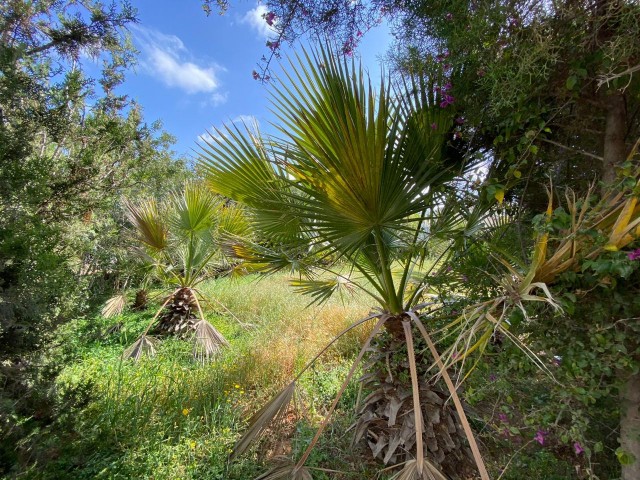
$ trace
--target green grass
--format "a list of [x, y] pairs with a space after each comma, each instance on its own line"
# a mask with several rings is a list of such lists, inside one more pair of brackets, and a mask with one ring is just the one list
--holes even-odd
[[[19, 473], [19, 478], [48, 479], [70, 478], [141, 479], [251, 478], [264, 469], [265, 455], [250, 454], [228, 468], [225, 459], [244, 427], [244, 419], [281, 387], [331, 339], [351, 322], [364, 316], [368, 312], [366, 299], [359, 297], [332, 300], [323, 307], [306, 307], [308, 299], [292, 293], [283, 275], [260, 282], [248, 277], [232, 281], [225, 279], [205, 284], [201, 290], [210, 301], [204, 307], [206, 317], [229, 339], [230, 345], [215, 361], [203, 365], [193, 361], [190, 342], [173, 338], [163, 340], [154, 358], [145, 358], [138, 363], [120, 360], [122, 351], [137, 338], [153, 315], [153, 307], [144, 313], [123, 315], [113, 321], [101, 318], [81, 319], [68, 325], [60, 332], [61, 346], [51, 354], [50, 362], [64, 358], [66, 363], [55, 383], [56, 421], [25, 442], [21, 447], [30, 466]], [[354, 355], [367, 330], [354, 331], [343, 337], [320, 364], [301, 380], [301, 388], [308, 418], [297, 427], [296, 441], [285, 450], [294, 452], [303, 445], [312, 427], [336, 392], [349, 366], [345, 360]], [[347, 404], [355, 398], [355, 386], [351, 386], [345, 398]], [[119, 331], [106, 334], [108, 327], [118, 321], [121, 325]], [[243, 322], [253, 324], [249, 329], [241, 327], [229, 311]], [[349, 422], [348, 414], [339, 413], [338, 419]], [[311, 456], [312, 464], [324, 463], [320, 458]]]

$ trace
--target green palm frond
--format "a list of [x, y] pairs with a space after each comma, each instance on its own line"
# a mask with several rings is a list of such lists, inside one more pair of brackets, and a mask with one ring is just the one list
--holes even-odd
[[325, 302], [335, 294], [353, 294], [355, 286], [349, 279], [341, 275], [337, 275], [333, 278], [329, 279], [299, 279], [291, 280], [290, 283], [294, 288], [297, 293], [308, 295], [312, 297], [312, 304], [321, 304]]
[[253, 208], [253, 227], [257, 232], [280, 241], [288, 242], [297, 238], [301, 235], [300, 217], [295, 213], [295, 200], [287, 194], [292, 188], [291, 183], [283, 173], [272, 164], [273, 155], [266, 153], [272, 148], [259, 134], [245, 126], [243, 132], [236, 124], [225, 127], [225, 131], [218, 131], [218, 135], [201, 147], [200, 159], [203, 169], [207, 175], [207, 184], [213, 191]]
[[196, 233], [204, 231], [211, 228], [220, 202], [210, 190], [200, 183], [187, 182], [182, 190], [174, 194], [170, 200], [171, 212], [170, 221], [174, 231], [184, 234]]

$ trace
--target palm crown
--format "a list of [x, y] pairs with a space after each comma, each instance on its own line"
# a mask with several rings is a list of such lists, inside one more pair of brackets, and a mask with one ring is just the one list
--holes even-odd
[[[254, 226], [271, 248], [247, 243], [234, 245], [235, 253], [244, 259], [270, 269], [289, 267], [304, 271], [308, 264], [306, 253], [347, 260], [365, 281], [360, 283], [387, 312], [398, 315], [417, 299], [405, 296], [409, 275], [417, 263], [425, 240], [426, 224], [431, 230], [430, 238], [443, 233], [454, 221], [440, 222], [437, 233], [432, 215], [446, 204], [447, 184], [461, 170], [444, 154], [453, 121], [451, 112], [435, 105], [436, 97], [427, 94], [418, 80], [399, 84], [393, 89], [382, 85], [376, 95], [364, 72], [322, 50], [317, 55], [305, 56], [303, 67], [294, 68], [285, 83], [276, 88], [273, 101], [279, 122], [280, 137], [262, 138], [259, 133], [228, 127], [203, 149], [200, 160], [206, 172], [208, 185], [215, 191], [250, 206]], [[297, 283], [302, 289], [323, 299], [332, 286], [330, 281], [304, 280]], [[392, 266], [401, 265], [402, 273], [399, 279], [392, 276]]]

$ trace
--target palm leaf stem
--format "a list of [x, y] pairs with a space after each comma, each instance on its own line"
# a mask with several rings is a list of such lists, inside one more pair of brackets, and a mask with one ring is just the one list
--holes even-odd
[[191, 277], [191, 268], [194, 254], [194, 250], [193, 239], [194, 233], [189, 231], [189, 240], [188, 244], [187, 253], [184, 263], [184, 275], [182, 285], [183, 287], [187, 287], [190, 283]]
[[423, 425], [420, 400], [419, 395], [419, 387], [413, 340], [410, 323], [403, 319], [402, 324], [404, 330], [407, 347], [407, 354], [409, 362], [410, 372], [412, 387], [412, 392], [415, 422], [416, 453], [416, 457], [418, 474], [421, 475], [424, 467], [423, 429]]
[[382, 240], [381, 231], [379, 227], [374, 228], [374, 237], [380, 264], [380, 278], [385, 291], [385, 302], [384, 306], [388, 309], [391, 314], [398, 315], [403, 311], [396, 295], [390, 266]]
[[426, 329], [415, 312], [409, 311], [408, 313], [416, 325], [425, 340], [451, 395], [452, 399], [466, 435], [475, 461], [482, 480], [490, 480], [488, 473], [481, 454], [456, 390], [456, 389]]
[[181, 289], [179, 288], [175, 290], [167, 297], [167, 298], [162, 305], [158, 310], [147, 326], [143, 334], [141, 335], [147, 335], [149, 330], [164, 308], [171, 300], [176, 293]]
[[385, 296], [385, 292], [376, 281], [374, 277], [366, 271], [360, 263], [359, 263], [352, 255], [345, 256], [353, 266], [365, 277], [376, 290], [380, 293], [381, 297], [373, 296], [379, 304], [383, 305], [384, 303], [383, 297]]
[[448, 254], [453, 245], [449, 244], [441, 254], [416, 285], [415, 291], [411, 295], [409, 299], [406, 303], [406, 310], [409, 310], [418, 297], [422, 292], [422, 287], [426, 282], [428, 278], [444, 256]]
[[[384, 304], [384, 300], [380, 296], [376, 295], [368, 289], [359, 283], [358, 282], [354, 282], [349, 279], [350, 282], [355, 286], [375, 300], [380, 304]], [[317, 265], [316, 268], [336, 276], [336, 277], [347, 278], [342, 275], [332, 270], [321, 265]], [[366, 278], [371, 282], [371, 278], [367, 274]], [[375, 288], [376, 284], [372, 282], [372, 283]]]
[[297, 463], [295, 471], [303, 466], [312, 450], [329, 422], [330, 418], [343, 394], [346, 389], [369, 346], [372, 340], [379, 331], [390, 316], [386, 314], [376, 316], [380, 318], [367, 338], [365, 342], [341, 386], [333, 402], [313, 438], [300, 458]]
[[[408, 258], [403, 271], [403, 275], [399, 284], [398, 289], [397, 295], [401, 300], [404, 296], [404, 293], [409, 276], [413, 269], [414, 262], [411, 261], [411, 258]], [[422, 225], [422, 218], [418, 222], [411, 245], [416, 245]]]
[[[246, 329], [247, 329], [251, 326], [255, 326], [254, 325], [243, 322], [225, 305], [221, 302], [215, 298], [212, 299], [229, 314], [237, 321], [240, 326]], [[198, 289], [194, 288], [193, 287], [193, 291], [198, 293], [202, 298], [202, 300], [208, 303], [208, 299], [206, 299], [204, 295]]]

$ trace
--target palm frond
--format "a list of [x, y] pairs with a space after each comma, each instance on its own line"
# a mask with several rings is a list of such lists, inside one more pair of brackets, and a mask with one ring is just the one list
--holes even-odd
[[228, 342], [220, 332], [212, 325], [207, 321], [202, 319], [196, 323], [194, 337], [194, 350], [193, 354], [195, 358], [203, 362], [207, 361], [220, 352], [222, 348], [229, 345]]
[[249, 425], [247, 430], [237, 442], [234, 447], [232, 452], [228, 458], [232, 461], [247, 450], [251, 444], [262, 436], [266, 430], [274, 421], [276, 422], [283, 418], [287, 411], [295, 392], [296, 382], [294, 381], [289, 384], [276, 396], [251, 417], [248, 422]]
[[432, 464], [426, 460], [421, 474], [419, 471], [417, 461], [412, 459], [406, 462], [402, 470], [392, 477], [392, 480], [447, 480], [445, 476]]
[[155, 199], [148, 199], [136, 204], [126, 202], [124, 203], [129, 221], [133, 224], [136, 229], [138, 239], [151, 249], [157, 251], [162, 251], [168, 246], [168, 230], [166, 220]]
[[312, 475], [306, 467], [295, 467], [297, 466], [287, 460], [282, 462], [258, 477], [254, 480], [313, 480]]
[[125, 293], [120, 293], [109, 299], [105, 304], [101, 311], [101, 315], [106, 318], [110, 318], [121, 314], [125, 307], [127, 299]]
[[321, 304], [327, 301], [336, 293], [341, 294], [350, 293], [351, 295], [356, 287], [348, 278], [341, 275], [336, 275], [335, 278], [327, 279], [295, 279], [290, 281], [291, 286], [293, 286], [296, 292], [313, 297], [311, 304]]
[[125, 359], [131, 359], [137, 362], [144, 356], [155, 356], [156, 352], [156, 348], [160, 342], [157, 338], [144, 334], [143, 334], [129, 347], [124, 352], [122, 356]]
[[170, 201], [171, 207], [171, 212], [170, 221], [175, 230], [184, 233], [197, 233], [211, 228], [216, 213], [220, 202], [210, 190], [200, 183], [190, 182], [186, 182], [182, 190], [173, 194]]

